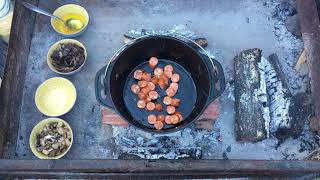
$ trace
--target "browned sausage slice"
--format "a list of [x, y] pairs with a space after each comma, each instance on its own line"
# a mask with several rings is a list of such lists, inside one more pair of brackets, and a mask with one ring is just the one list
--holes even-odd
[[152, 102], [148, 102], [146, 105], [146, 109], [149, 111], [153, 111], [155, 108], [155, 104]]
[[182, 121], [183, 119], [183, 118], [180, 112], [176, 112], [175, 115], [177, 115], [179, 117], [179, 121]]
[[158, 77], [154, 76], [153, 76], [151, 80], [151, 82], [155, 85], [157, 85], [159, 80]]
[[138, 71], [137, 69], [134, 73], [134, 79], [141, 80], [143, 72], [143, 71], [138, 69]]
[[157, 121], [159, 121], [164, 122], [165, 120], [165, 116], [161, 114], [162, 115], [158, 115], [157, 117]]
[[172, 114], [171, 119], [172, 124], [177, 124], [179, 121], [179, 117], [177, 115], [173, 115]]
[[148, 96], [146, 95], [147, 96], [145, 100], [146, 103], [151, 102], [152, 99]]
[[146, 81], [150, 81], [151, 79], [151, 74], [146, 72], [145, 71], [142, 75], [142, 78], [141, 79]]
[[142, 92], [139, 92], [138, 94], [138, 98], [142, 100], [146, 99], [147, 96], [145, 96], [147, 95]]
[[164, 71], [174, 72], [172, 71], [174, 70], [172, 65], [167, 65], [164, 67]]
[[141, 109], [145, 108], [146, 106], [146, 102], [143, 100], [139, 100], [137, 103], [137, 107]]
[[155, 109], [158, 111], [161, 111], [162, 109], [162, 105], [158, 103], [158, 104], [155, 105]]
[[165, 96], [163, 100], [163, 103], [166, 105], [170, 105], [172, 100], [172, 98], [168, 96]]
[[164, 84], [167, 85], [169, 84], [169, 78], [165, 75], [161, 75], [161, 77], [159, 78], [163, 79]]
[[155, 84], [151, 82], [148, 82], [148, 85], [147, 85], [150, 90], [155, 90]]
[[140, 92], [140, 88], [137, 84], [133, 84], [131, 87], [131, 91], [135, 94], [138, 94]]
[[166, 115], [165, 118], [165, 123], [168, 124], [172, 124], [171, 120], [171, 116], [170, 115]]
[[154, 73], [155, 76], [159, 78], [163, 73], [163, 69], [161, 68], [155, 68]]
[[167, 113], [170, 114], [174, 114], [176, 110], [174, 106], [167, 106]]
[[158, 98], [159, 97], [159, 93], [158, 95], [157, 91], [150, 91], [149, 93], [149, 97], [154, 100]]
[[180, 78], [179, 74], [176, 74], [176, 73], [171, 76], [171, 81], [173, 82], [177, 82], [181, 79]]
[[177, 99], [175, 98], [171, 100], [171, 105], [176, 107], [180, 105], [180, 99]]
[[158, 59], [155, 57], [151, 57], [149, 60], [149, 65], [151, 68], [155, 68], [156, 67], [158, 63]]
[[176, 91], [177, 91], [179, 87], [178, 83], [174, 83], [174, 82], [170, 84], [169, 87], [175, 90]]
[[150, 91], [151, 90], [147, 87], [145, 87], [141, 89], [140, 92], [144, 93], [145, 95], [149, 95], [148, 94]]
[[176, 93], [176, 91], [172, 88], [168, 88], [166, 91], [167, 96], [173, 97]]
[[138, 81], [138, 86], [141, 88], [143, 88], [147, 86], [148, 84], [148, 82], [144, 80], [140, 80], [142, 81]]
[[157, 120], [157, 117], [153, 114], [149, 114], [151, 115], [148, 115], [147, 119], [149, 124], [155, 124]]
[[159, 85], [161, 89], [164, 89], [166, 85], [165, 84], [164, 80], [161, 78], [160, 78], [158, 82]]
[[173, 73], [171, 72], [173, 71], [164, 71], [164, 73], [163, 73], [167, 78], [171, 78]]
[[156, 123], [154, 125], [157, 130], [160, 130], [164, 127], [163, 122], [159, 121], [156, 121]]

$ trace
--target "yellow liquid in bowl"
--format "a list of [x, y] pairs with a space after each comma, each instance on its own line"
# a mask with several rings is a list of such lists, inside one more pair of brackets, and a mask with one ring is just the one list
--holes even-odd
[[53, 24], [57, 31], [58, 31], [64, 34], [73, 34], [79, 32], [86, 26], [86, 22], [85, 17], [82, 16], [78, 14], [72, 13], [68, 14], [67, 14], [61, 17], [60, 18], [66, 21], [67, 20], [71, 18], [75, 19], [80, 20], [83, 25], [83, 27], [82, 28], [77, 30], [78, 29], [71, 29], [67, 27], [64, 23], [58, 20], [54, 20]]

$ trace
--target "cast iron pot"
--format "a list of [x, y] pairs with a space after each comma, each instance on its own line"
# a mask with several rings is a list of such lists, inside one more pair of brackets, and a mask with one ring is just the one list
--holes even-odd
[[[124, 46], [112, 57], [108, 64], [97, 72], [95, 80], [95, 90], [97, 101], [101, 104], [110, 108], [117, 112], [127, 121], [132, 125], [138, 128], [149, 132], [160, 133], [167, 133], [177, 131], [182, 129], [198, 118], [209, 104], [222, 94], [225, 88], [225, 80], [223, 70], [219, 62], [210, 58], [202, 48], [194, 42], [183, 37], [161, 36], [144, 36], [135, 40]], [[168, 64], [173, 64], [176, 73], [180, 74], [179, 89], [175, 97], [181, 99], [181, 104], [177, 109], [185, 119], [176, 125], [165, 125], [162, 130], [156, 130], [153, 125], [148, 124], [147, 119], [147, 115], [151, 113], [156, 115], [165, 113], [165, 106], [163, 112], [158, 112], [154, 111], [150, 112], [137, 108], [136, 104], [138, 97], [131, 92], [130, 88], [132, 84], [137, 82], [133, 78], [133, 72], [137, 69], [144, 69], [149, 72], [153, 71], [148, 65], [149, 58], [154, 56], [159, 59], [158, 67], [162, 67]], [[166, 94], [162, 92], [160, 94], [162, 97]], [[162, 101], [162, 98], [157, 101]]]

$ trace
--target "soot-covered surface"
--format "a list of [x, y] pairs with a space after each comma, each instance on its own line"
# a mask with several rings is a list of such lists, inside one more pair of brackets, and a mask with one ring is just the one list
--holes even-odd
[[[82, 5], [88, 10], [90, 17], [90, 22], [87, 30], [82, 36], [75, 38], [84, 43], [88, 51], [88, 61], [80, 72], [72, 76], [67, 77], [75, 84], [78, 94], [77, 100], [73, 109], [61, 118], [65, 119], [72, 127], [74, 134], [74, 143], [70, 151], [64, 158], [69, 159], [100, 159], [117, 158], [123, 152], [128, 152], [131, 147], [136, 151], [144, 147], [151, 147], [163, 148], [175, 144], [173, 147], [202, 149], [202, 158], [219, 159], [301, 159], [316, 146], [310, 142], [313, 137], [306, 125], [302, 136], [296, 139], [289, 139], [278, 147], [276, 139], [268, 139], [258, 143], [246, 143], [242, 144], [235, 141], [234, 128], [234, 103], [232, 79], [233, 57], [242, 50], [255, 47], [262, 49], [264, 57], [276, 52], [289, 82], [290, 90], [294, 92], [305, 91], [308, 78], [298, 74], [292, 69], [303, 46], [301, 39], [297, 38], [287, 31], [284, 24], [285, 19], [294, 13], [293, 6], [290, 6], [291, 1], [285, 5], [281, 5], [279, 0], [227, 0], [193, 0], [187, 1], [177, 0], [173, 1], [169, 0], [134, 0], [110, 0], [106, 1], [94, 0], [59, 0], [57, 5], [50, 1], [40, 0], [39, 6], [53, 11], [58, 6], [69, 3], [74, 3]], [[110, 57], [123, 45], [122, 37], [125, 32], [142, 28], [148, 28], [152, 30], [164, 30], [171, 33], [179, 33], [186, 36], [194, 34], [207, 38], [209, 44], [206, 50], [221, 63], [225, 71], [226, 78], [229, 83], [228, 87], [220, 99], [221, 105], [221, 114], [215, 125], [215, 130], [210, 132], [196, 130], [192, 127], [183, 130], [166, 136], [170, 136], [169, 140], [164, 141], [165, 137], [142, 132], [133, 128], [111, 127], [101, 124], [100, 105], [96, 102], [94, 92], [94, 78], [96, 71], [108, 62]], [[45, 80], [58, 75], [50, 71], [46, 63], [46, 55], [49, 47], [57, 41], [63, 38], [50, 27], [49, 18], [38, 14], [34, 31], [28, 62], [18, 137], [16, 151], [12, 158], [31, 159], [35, 158], [30, 150], [28, 143], [29, 134], [35, 124], [46, 117], [37, 110], [34, 101], [34, 95], [37, 87]], [[175, 152], [170, 151], [166, 157], [176, 158]], [[147, 151], [149, 158], [159, 158], [159, 156], [151, 156]]]

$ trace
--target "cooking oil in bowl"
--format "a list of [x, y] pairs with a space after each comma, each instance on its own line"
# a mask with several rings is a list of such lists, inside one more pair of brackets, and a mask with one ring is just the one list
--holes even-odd
[[65, 25], [62, 21], [56, 20], [53, 21], [53, 26], [60, 32], [66, 34], [72, 34], [80, 32], [85, 25], [86, 21], [85, 17], [75, 13], [68, 13], [70, 14], [66, 14], [61, 17], [59, 17], [65, 21], [66, 21], [70, 19], [74, 19], [74, 22], [72, 26], [76, 27], [75, 28], [71, 28]]

